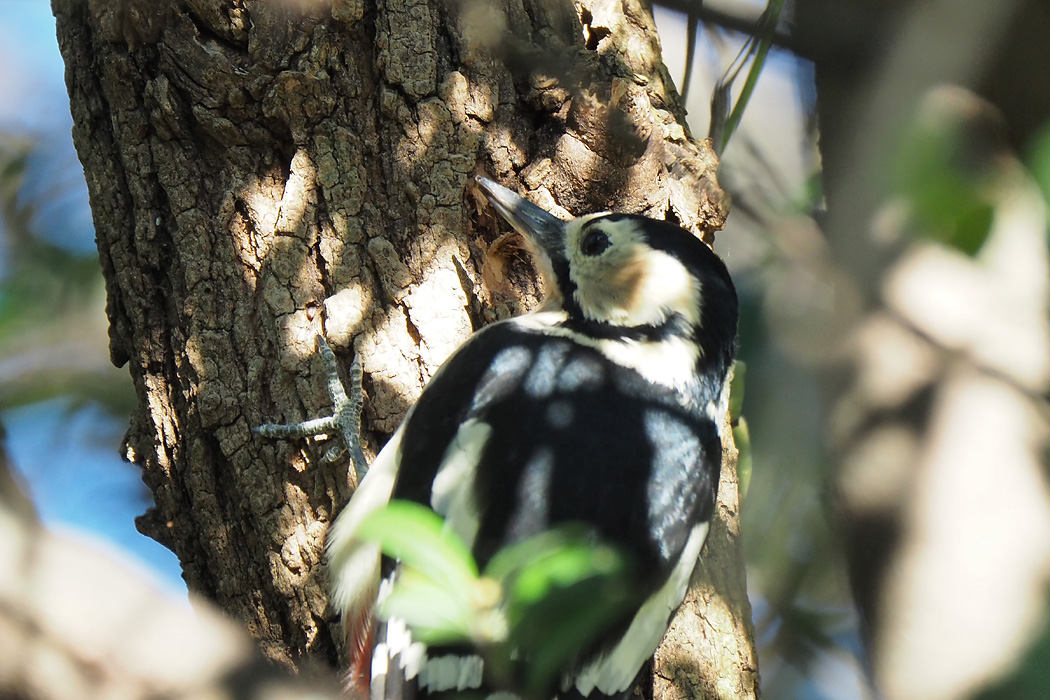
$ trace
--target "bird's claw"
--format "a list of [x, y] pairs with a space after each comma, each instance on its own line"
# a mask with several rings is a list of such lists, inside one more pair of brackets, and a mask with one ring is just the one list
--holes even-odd
[[293, 439], [337, 434], [342, 442], [332, 446], [322, 457], [323, 462], [332, 462], [348, 451], [358, 484], [368, 469], [361, 446], [360, 431], [360, 421], [363, 404], [363, 394], [362, 383], [363, 373], [359, 358], [355, 357], [349, 369], [349, 397], [339, 376], [337, 358], [322, 336], [317, 335], [317, 346], [327, 377], [328, 389], [333, 405], [333, 410], [331, 415], [289, 424], [261, 424], [253, 430], [258, 434], [269, 439]]

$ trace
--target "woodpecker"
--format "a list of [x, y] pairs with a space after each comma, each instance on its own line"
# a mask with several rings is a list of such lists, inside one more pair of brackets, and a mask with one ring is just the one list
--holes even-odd
[[721, 462], [721, 431], [728, 403], [728, 376], [736, 351], [737, 297], [724, 263], [697, 237], [672, 223], [629, 214], [599, 213], [564, 221], [489, 179], [478, 177], [477, 184], [492, 206], [528, 242], [547, 297], [535, 311], [479, 329], [439, 368], [401, 426], [376, 459], [328, 533], [332, 604], [342, 613], [351, 657], [351, 684], [392, 700], [411, 686], [422, 696], [464, 691], [505, 698], [507, 693], [489, 686], [481, 658], [464, 649], [423, 649], [397, 621], [377, 622], [373, 616], [377, 597], [396, 573], [396, 563], [383, 560], [378, 546], [355, 537], [362, 520], [395, 498], [431, 506], [468, 545], [482, 566], [502, 547], [571, 522], [630, 555], [641, 600], [585, 658], [575, 659], [550, 697], [626, 697], [646, 661], [652, 656], [683, 597], [713, 516]]

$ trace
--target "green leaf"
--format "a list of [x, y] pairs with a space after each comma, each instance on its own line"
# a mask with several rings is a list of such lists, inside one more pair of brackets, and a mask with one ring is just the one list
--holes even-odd
[[503, 588], [510, 621], [513, 627], [534, 606], [570, 587], [590, 579], [625, 578], [628, 570], [625, 557], [613, 547], [595, 542], [583, 527], [565, 526], [538, 535], [518, 544], [503, 548], [494, 556], [484, 574], [500, 582]]
[[534, 696], [540, 696], [559, 680], [558, 676], [566, 666], [592, 648], [593, 644], [615, 623], [625, 617], [630, 605], [637, 598], [624, 570], [590, 575], [567, 585], [548, 588], [543, 597], [536, 600], [519, 614], [518, 623], [511, 628], [511, 642], [525, 653], [528, 663], [525, 676], [525, 688]]
[[1050, 122], [1043, 126], [1038, 134], [1033, 138], [1025, 159], [1030, 171], [1041, 189], [1044, 197], [1050, 204]]
[[506, 616], [510, 627], [507, 647], [516, 650], [516, 655], [523, 660], [525, 690], [536, 697], [549, 691], [562, 669], [588, 649], [611, 624], [623, 618], [629, 606], [637, 597], [627, 560], [619, 551], [607, 545], [596, 543], [584, 527], [565, 526], [501, 550], [492, 560], [484, 573], [504, 583]]
[[427, 644], [444, 644], [470, 641], [472, 637], [472, 610], [462, 591], [451, 591], [418, 569], [402, 567], [392, 590], [379, 606], [379, 616], [384, 619], [395, 617], [403, 619], [412, 631], [414, 638]]
[[733, 366], [728, 408], [731, 422], [735, 422], [740, 418], [745, 394], [745, 383], [747, 366], [745, 362], [737, 360]]
[[443, 519], [427, 507], [412, 502], [393, 500], [386, 507], [367, 516], [357, 531], [360, 539], [377, 543], [385, 554], [401, 561], [403, 565], [414, 568], [424, 573], [440, 586], [465, 596], [477, 580], [478, 572], [475, 561], [462, 539], [446, 526]]
[[991, 160], [972, 157], [964, 127], [946, 118], [921, 117], [906, 131], [898, 153], [895, 176], [897, 194], [909, 203], [916, 235], [943, 243], [972, 256], [979, 251], [990, 233], [995, 211], [995, 201], [992, 184], [995, 178]]
[[623, 570], [623, 561], [611, 547], [580, 542], [569, 542], [533, 560], [514, 577], [513, 584], [508, 593], [511, 604], [530, 605], [542, 600], [558, 589], [568, 587], [591, 577], [614, 574]]
[[638, 595], [627, 559], [615, 548], [596, 542], [592, 532], [583, 526], [567, 525], [499, 550], [480, 577], [467, 547], [432, 510], [411, 502], [395, 501], [367, 518], [359, 529], [360, 538], [378, 543], [386, 555], [400, 559], [401, 566], [392, 590], [380, 605], [379, 616], [405, 619], [415, 638], [427, 644], [474, 643], [485, 657], [486, 672], [511, 687], [520, 686], [532, 697], [542, 697], [554, 688], [564, 667], [589, 649], [611, 625], [624, 619]]
[[573, 542], [585, 541], [589, 538], [585, 527], [574, 524], [567, 524], [536, 535], [521, 542], [503, 547], [493, 557], [485, 569], [485, 575], [498, 581], [504, 581], [532, 563], [546, 557]]
[[751, 479], [753, 466], [753, 455], [747, 419], [742, 416], [733, 428], [734, 442], [738, 450], [738, 461], [737, 466], [740, 496], [741, 500], [745, 499]]

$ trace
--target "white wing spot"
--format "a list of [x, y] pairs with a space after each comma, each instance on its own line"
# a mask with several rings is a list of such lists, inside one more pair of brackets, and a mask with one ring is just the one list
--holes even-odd
[[547, 506], [549, 495], [551, 473], [554, 462], [554, 457], [549, 446], [537, 450], [527, 464], [518, 488], [517, 507], [511, 517], [507, 527], [507, 538], [512, 541], [518, 541], [539, 533], [538, 529], [545, 526], [549, 518]]
[[484, 665], [482, 657], [475, 655], [466, 656], [454, 655], [447, 655], [429, 659], [426, 663], [420, 676], [420, 686], [432, 692], [448, 691], [453, 689], [460, 691], [477, 688], [481, 685]]
[[[650, 526], [656, 532], [664, 531], [673, 525], [682, 510], [670, 507], [676, 501], [682, 499], [685, 485], [682, 465], [699, 458], [701, 450], [700, 440], [688, 426], [661, 411], [647, 410], [643, 416], [644, 428], [654, 451], [653, 460], [653, 473], [655, 478], [650, 480], [647, 491]], [[670, 555], [666, 543], [661, 543], [661, 553], [665, 558]]]
[[525, 380], [524, 390], [530, 397], [540, 399], [549, 397], [555, 390], [558, 377], [571, 348], [569, 344], [561, 342], [544, 345], [540, 350], [530, 371]]
[[473, 496], [473, 485], [477, 466], [492, 430], [488, 424], [475, 419], [464, 422], [447, 449], [444, 458], [432, 485], [431, 504], [432, 509], [446, 518], [447, 526], [469, 544], [473, 544], [478, 528], [478, 512]]

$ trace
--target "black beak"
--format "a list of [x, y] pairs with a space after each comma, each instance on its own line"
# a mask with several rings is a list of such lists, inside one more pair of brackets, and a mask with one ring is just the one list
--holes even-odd
[[483, 176], [477, 176], [476, 181], [488, 199], [503, 218], [507, 221], [520, 233], [533, 241], [551, 261], [565, 260], [565, 222], [525, 199], [511, 190]]

